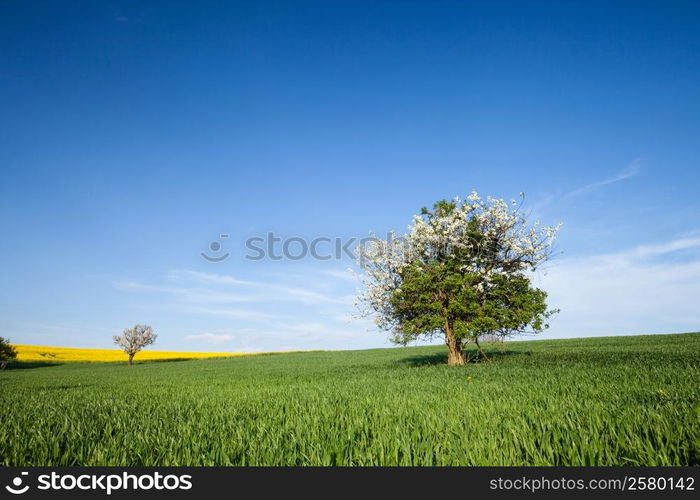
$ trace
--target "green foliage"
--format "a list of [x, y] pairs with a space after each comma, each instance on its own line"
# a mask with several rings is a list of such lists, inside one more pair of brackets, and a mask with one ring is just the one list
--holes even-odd
[[449, 329], [458, 340], [477, 340], [484, 335], [498, 333], [504, 336], [530, 328], [537, 332], [546, 327], [546, 319], [554, 312], [546, 310], [546, 293], [531, 286], [529, 279], [519, 274], [495, 276], [486, 290], [479, 291], [478, 286], [482, 279], [480, 274], [462, 271], [460, 262], [457, 258], [412, 264], [402, 272], [402, 286], [397, 288], [389, 300], [398, 325], [393, 340], [404, 345], [423, 336], [441, 335]]
[[3, 368], [9, 361], [16, 359], [17, 355], [16, 349], [10, 344], [10, 340], [0, 336], [0, 365], [1, 363]]
[[14, 466], [320, 465], [700, 465], [700, 362], [700, 334], [687, 334], [517, 342], [509, 343], [507, 353], [486, 347], [499, 362], [447, 367], [444, 347], [418, 347], [339, 352], [324, 352], [161, 363], [146, 362], [130, 367], [115, 364], [79, 363], [4, 371], [0, 377], [0, 466]]

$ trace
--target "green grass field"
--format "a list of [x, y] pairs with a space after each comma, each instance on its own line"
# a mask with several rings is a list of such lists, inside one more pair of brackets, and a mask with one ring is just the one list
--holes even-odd
[[53, 366], [30, 365], [0, 372], [0, 464], [8, 466], [41, 465], [619, 465], [699, 465], [700, 457], [700, 334], [684, 334], [508, 343], [506, 354], [492, 348], [493, 362], [448, 368], [443, 347], [421, 347], [338, 352], [323, 352], [172, 362], [144, 362], [134, 366], [94, 363], [77, 363]]

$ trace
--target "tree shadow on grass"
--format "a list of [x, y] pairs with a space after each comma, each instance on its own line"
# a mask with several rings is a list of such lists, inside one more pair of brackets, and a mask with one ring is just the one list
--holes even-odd
[[[514, 351], [510, 350], [504, 351], [486, 351], [489, 360], [486, 360], [482, 357], [477, 357], [476, 351], [467, 350], [466, 354], [469, 360], [467, 365], [472, 364], [479, 364], [491, 362], [496, 362], [500, 359], [504, 359], [511, 356], [522, 355], [530, 355], [530, 351]], [[418, 356], [414, 356], [398, 360], [398, 363], [407, 364], [413, 366], [447, 365], [448, 356], [446, 352], [445, 353], [429, 354]]]
[[63, 363], [48, 361], [13, 361], [7, 365], [6, 369], [7, 371], [21, 369], [30, 369], [57, 366], [61, 365]]
[[397, 363], [406, 364], [413, 366], [419, 366], [440, 365], [447, 364], [447, 358], [448, 360], [447, 352], [443, 354], [431, 354], [416, 356], [409, 357], [398, 360]]
[[[57, 366], [66, 365], [112, 365], [117, 366], [128, 365], [127, 361], [69, 361], [65, 362], [55, 361], [39, 361], [14, 361], [8, 364], [4, 371], [9, 371], [21, 369], [32, 369]], [[202, 358], [193, 358], [183, 357], [181, 358], [160, 359], [148, 360], [135, 360], [134, 365], [157, 363], [166, 363], [173, 362], [190, 361]]]
[[[144, 360], [134, 360], [135, 365], [141, 364], [162, 363], [189, 361], [200, 359], [204, 358], [197, 358], [179, 357], [179, 358], [158, 359]], [[205, 358], [206, 359], [214, 359], [212, 358]], [[128, 363], [123, 363], [126, 364]]]

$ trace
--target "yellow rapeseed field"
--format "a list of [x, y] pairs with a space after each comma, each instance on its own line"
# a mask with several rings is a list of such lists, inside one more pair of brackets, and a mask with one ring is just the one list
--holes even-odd
[[[13, 345], [17, 349], [19, 361], [49, 361], [72, 362], [125, 362], [129, 359], [123, 351], [116, 349], [92, 349], [23, 345]], [[135, 356], [135, 361], [152, 360], [185, 359], [195, 359], [221, 357], [229, 357], [251, 355], [246, 353], [185, 352], [169, 351], [159, 351], [143, 350]]]

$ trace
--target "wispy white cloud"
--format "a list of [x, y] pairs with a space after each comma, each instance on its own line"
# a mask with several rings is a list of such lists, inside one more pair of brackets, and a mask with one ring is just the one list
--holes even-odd
[[630, 252], [629, 256], [646, 257], [650, 257], [662, 255], [678, 251], [692, 249], [700, 247], [700, 237], [688, 237], [684, 238], [681, 238], [665, 243], [653, 245], [641, 245]]
[[256, 285], [257, 283], [253, 281], [237, 279], [233, 276], [213, 273], [206, 273], [189, 270], [173, 270], [168, 275], [168, 279], [171, 281], [182, 281], [187, 279], [198, 282], [228, 285], [240, 285], [247, 286]]
[[248, 302], [254, 302], [262, 300], [262, 296], [257, 295], [250, 293], [239, 293], [229, 292], [198, 287], [182, 287], [141, 283], [133, 281], [117, 281], [113, 284], [118, 290], [127, 291], [143, 292], [170, 296], [174, 297], [183, 302], [198, 303], [225, 303]]
[[148, 284], [131, 281], [117, 281], [113, 283], [118, 290], [149, 292], [171, 295], [184, 302], [209, 304], [217, 303], [254, 302], [297, 302], [307, 305], [330, 304], [347, 305], [352, 303], [352, 295], [336, 295], [303, 287], [282, 285], [262, 280], [258, 281], [244, 280], [228, 275], [182, 270], [170, 272], [166, 280], [177, 285]]
[[112, 336], [122, 332], [123, 326], [117, 326], [110, 328], [103, 325], [73, 324], [49, 324], [37, 322], [10, 321], [4, 318], [0, 325], [0, 336], [9, 338], [19, 344], [46, 345], [62, 347], [73, 347], [78, 343], [84, 347], [105, 347], [104, 339], [108, 339], [106, 346], [110, 346]]
[[546, 210], [552, 205], [562, 201], [577, 197], [582, 194], [596, 190], [605, 186], [626, 180], [636, 176], [642, 171], [642, 161], [639, 159], [635, 159], [626, 167], [617, 174], [609, 178], [594, 182], [567, 192], [546, 193], [542, 193], [535, 199], [533, 203], [528, 203], [529, 211], [529, 216], [535, 219], [540, 219]]
[[586, 185], [582, 187], [573, 190], [565, 194], [563, 198], [570, 198], [595, 190], [604, 186], [622, 181], [634, 177], [640, 173], [642, 166], [641, 159], [636, 159], [616, 175], [612, 177]]
[[670, 241], [652, 245], [643, 245], [624, 251], [553, 262], [546, 275], [539, 277], [540, 284], [549, 294], [549, 305], [562, 309], [560, 314], [553, 318], [550, 336], [581, 336], [610, 334], [655, 333], [700, 330], [700, 309], [696, 306], [700, 295], [700, 238], [679, 238]]
[[182, 312], [190, 313], [211, 315], [226, 316], [233, 318], [248, 320], [259, 321], [269, 320], [275, 317], [275, 316], [254, 310], [244, 309], [221, 308], [201, 307], [190, 307]]
[[223, 285], [242, 293], [248, 293], [252, 290], [252, 296], [259, 301], [293, 301], [308, 304], [350, 304], [353, 298], [346, 296], [337, 296], [303, 287], [283, 285], [271, 283], [267, 280], [254, 281], [239, 279], [229, 275], [210, 273], [205, 273], [187, 270], [178, 270], [170, 273], [169, 279], [177, 281], [182, 280], [205, 284]]
[[[252, 280], [225, 274], [207, 273], [190, 270], [176, 270], [167, 274], [161, 282], [143, 283], [132, 281], [115, 282], [116, 289], [140, 295], [140, 301], [132, 307], [147, 308], [154, 313], [170, 317], [175, 315], [185, 321], [196, 321], [209, 330], [203, 340], [215, 341], [214, 335], [236, 336], [230, 347], [236, 350], [278, 350], [280, 345], [294, 345], [296, 349], [312, 347], [325, 348], [344, 344], [358, 346], [357, 342], [367, 342], [367, 333], [361, 325], [348, 323], [348, 312], [352, 311], [353, 296], [344, 273], [320, 273], [313, 269], [302, 275], [293, 274], [261, 275]], [[196, 335], [204, 335], [196, 331], [187, 337], [193, 341]], [[302, 279], [305, 286], [298, 286]], [[217, 331], [221, 326], [226, 330]]]
[[346, 281], [351, 281], [349, 282], [358, 283], [358, 279], [356, 275], [349, 269], [345, 270], [333, 269], [328, 270], [323, 270], [319, 271], [319, 274]]
[[233, 335], [227, 334], [201, 333], [203, 334], [187, 335], [184, 339], [189, 340], [199, 341], [212, 344], [222, 344], [234, 340], [235, 338]]

